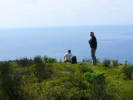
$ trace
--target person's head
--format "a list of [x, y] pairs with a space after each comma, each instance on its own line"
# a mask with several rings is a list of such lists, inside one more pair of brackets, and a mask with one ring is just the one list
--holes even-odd
[[71, 54], [71, 50], [68, 50], [68, 54]]
[[90, 36], [93, 37], [94, 36], [94, 32], [90, 32]]

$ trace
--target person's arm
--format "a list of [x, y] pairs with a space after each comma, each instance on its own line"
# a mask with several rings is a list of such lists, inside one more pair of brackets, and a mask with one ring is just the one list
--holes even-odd
[[93, 39], [92, 37], [89, 41], [90, 46], [91, 45], [93, 41]]
[[96, 40], [96, 49], [97, 47], [97, 38]]
[[89, 44], [92, 49], [93, 40], [92, 37], [89, 41]]
[[97, 41], [96, 37], [93, 37], [92, 43], [92, 47], [96, 49], [97, 47]]
[[66, 60], [65, 57], [66, 59], [66, 54], [64, 54], [64, 61]]
[[72, 59], [72, 53], [70, 58]]
[[65, 54], [64, 56], [64, 62], [65, 60]]

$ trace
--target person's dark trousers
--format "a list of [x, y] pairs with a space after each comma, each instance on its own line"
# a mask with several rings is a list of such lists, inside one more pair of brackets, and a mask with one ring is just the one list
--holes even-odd
[[97, 61], [96, 62], [96, 57], [95, 52], [96, 54], [96, 49], [95, 48], [91, 48], [91, 56], [93, 61], [93, 65], [96, 65]]

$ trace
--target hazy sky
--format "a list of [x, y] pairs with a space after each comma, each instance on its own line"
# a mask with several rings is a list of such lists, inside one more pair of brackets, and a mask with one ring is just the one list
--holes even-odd
[[27, 27], [38, 27], [57, 26], [70, 26], [89, 25], [129, 25], [133, 24], [133, 0], [0, 0], [0, 28], [8, 28]]

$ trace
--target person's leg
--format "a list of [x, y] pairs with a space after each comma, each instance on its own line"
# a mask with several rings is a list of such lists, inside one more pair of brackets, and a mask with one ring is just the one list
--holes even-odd
[[95, 52], [96, 54], [96, 49], [92, 48], [91, 50], [91, 54], [93, 62], [93, 65], [96, 65], [96, 59]]
[[95, 56], [96, 52], [96, 50], [95, 48], [94, 55], [94, 65], [98, 64], [97, 63], [96, 54]]
[[71, 63], [71, 61], [67, 60], [65, 60], [64, 63]]
[[66, 60], [63, 62], [67, 63], [69, 61]]

